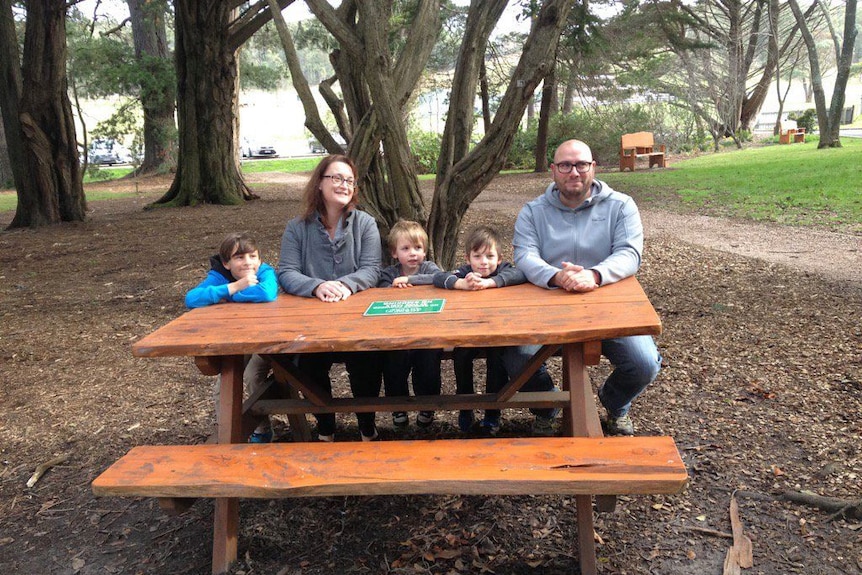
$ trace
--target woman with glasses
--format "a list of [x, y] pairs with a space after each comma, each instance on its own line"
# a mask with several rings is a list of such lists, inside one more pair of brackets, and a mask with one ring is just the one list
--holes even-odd
[[[322, 302], [336, 303], [346, 299], [352, 294], [377, 285], [382, 257], [381, 242], [377, 225], [373, 217], [357, 208], [356, 168], [352, 160], [343, 155], [329, 155], [319, 163], [305, 188], [302, 215], [289, 221], [283, 234], [277, 272], [279, 284], [286, 293], [306, 297], [315, 297]], [[375, 352], [346, 352], [338, 353], [298, 354], [297, 366], [323, 388], [332, 391], [329, 370], [333, 363], [344, 362], [348, 371], [352, 392], [355, 397], [375, 397], [379, 395], [381, 376], [381, 355]], [[336, 414], [316, 414], [318, 438], [322, 441], [334, 441]], [[374, 413], [357, 413], [362, 440], [370, 441], [378, 438]]]

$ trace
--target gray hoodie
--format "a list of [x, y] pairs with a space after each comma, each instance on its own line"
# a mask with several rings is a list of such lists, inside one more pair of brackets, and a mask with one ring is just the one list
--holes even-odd
[[631, 197], [614, 190], [604, 182], [594, 179], [590, 198], [577, 208], [569, 208], [560, 201], [559, 192], [554, 183], [549, 185], [543, 195], [525, 205], [520, 212], [516, 222], [513, 241], [515, 265], [525, 273], [529, 281], [540, 287], [549, 287], [548, 283], [561, 268], [563, 261], [595, 270], [600, 274], [602, 284], [612, 283], [635, 274], [639, 268], [643, 246], [643, 229], [638, 209]]

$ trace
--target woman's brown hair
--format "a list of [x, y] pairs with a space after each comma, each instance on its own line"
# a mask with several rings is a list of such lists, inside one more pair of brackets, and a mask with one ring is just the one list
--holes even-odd
[[[331, 164], [340, 162], [349, 166], [353, 174], [355, 180], [357, 177], [357, 170], [353, 160], [346, 156], [337, 154], [327, 156], [321, 160], [313, 172], [304, 190], [303, 201], [303, 219], [307, 221], [312, 221], [315, 217], [317, 213], [325, 214], [325, 207], [320, 186], [326, 172], [329, 168]], [[353, 194], [349, 203], [345, 208], [345, 211], [349, 211], [355, 208], [358, 202], [358, 184], [354, 184]]]

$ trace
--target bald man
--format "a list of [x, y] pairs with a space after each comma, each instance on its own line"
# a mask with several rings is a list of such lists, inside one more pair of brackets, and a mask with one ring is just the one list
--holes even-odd
[[[591, 291], [634, 275], [640, 266], [643, 247], [643, 229], [638, 209], [631, 197], [611, 189], [607, 184], [595, 178], [595, 163], [589, 146], [580, 140], [568, 140], [557, 148], [550, 169], [554, 180], [541, 196], [525, 205], [517, 218], [514, 235], [514, 261], [532, 283], [543, 288], [580, 292]], [[614, 370], [598, 391], [599, 400], [608, 413], [602, 424], [610, 435], [634, 435], [634, 426], [629, 414], [632, 402], [657, 376], [661, 365], [661, 357], [652, 336], [632, 336], [602, 341], [602, 352], [614, 366]], [[517, 373], [537, 349], [533, 346], [522, 346], [503, 355], [508, 373]]]

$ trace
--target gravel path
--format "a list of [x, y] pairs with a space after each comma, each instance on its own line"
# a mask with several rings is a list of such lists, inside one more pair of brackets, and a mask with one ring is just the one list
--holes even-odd
[[832, 279], [849, 282], [858, 286], [862, 285], [862, 236], [822, 231], [799, 227], [738, 221], [706, 216], [677, 214], [663, 211], [643, 209], [642, 214], [646, 237], [668, 235], [692, 244], [785, 265], [803, 272], [814, 273]]

